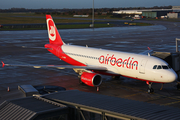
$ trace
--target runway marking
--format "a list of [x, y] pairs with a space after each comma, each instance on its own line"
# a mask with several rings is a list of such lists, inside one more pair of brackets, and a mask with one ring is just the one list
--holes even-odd
[[136, 93], [134, 94], [129, 95], [122, 97], [125, 98], [135, 96], [140, 94], [142, 93]]
[[[149, 102], [159, 100], [168, 99], [172, 101], [173, 99], [173, 102], [169, 102], [164, 104], [160, 104], [160, 105], [169, 106], [175, 104], [180, 103], [180, 99], [178, 98], [174, 98], [177, 96], [174, 97], [162, 95], [155, 93], [156, 96], [152, 98], [151, 97], [149, 101], [145, 101], [145, 102]], [[174, 102], [174, 100], [175, 100], [175, 101]]]
[[[179, 98], [175, 98], [176, 96], [175, 97], [162, 95], [157, 93], [155, 93], [150, 96], [152, 97], [148, 99], [151, 101], [146, 101], [144, 102], [149, 102], [157, 100], [165, 99], [176, 100], [176, 101], [168, 103], [162, 104], [159, 105], [165, 105], [166, 106], [175, 104], [180, 103], [180, 99]], [[136, 90], [140, 92], [143, 92], [144, 90], [136, 88], [134, 88], [126, 86], [121, 85], [121, 87], [126, 88], [124, 89]], [[126, 98], [135, 96], [140, 94], [142, 93], [137, 93], [129, 95], [128, 95], [122, 98]]]
[[107, 87], [113, 89], [111, 88], [116, 89], [122, 89], [126, 90], [127, 88], [128, 92], [130, 89], [130, 91], [134, 91], [135, 93], [123, 96], [116, 94], [114, 96], [123, 98], [127, 99], [131, 98], [134, 99], [131, 97], [135, 97], [142, 94], [142, 96], [143, 96], [148, 99], [142, 101], [146, 102], [151, 103], [158, 101], [164, 100], [164, 103], [163, 104], [159, 103], [157, 104], [161, 105], [170, 106], [175, 104], [179, 104], [180, 102], [180, 98], [177, 97], [179, 96], [172, 96], [171, 94], [165, 95], [161, 95], [161, 93], [156, 93], [156, 92], [152, 94], [148, 94], [146, 93], [147, 91], [143, 88], [139, 88], [131, 86], [126, 86], [126, 83], [125, 85], [123, 84], [119, 84], [115, 81], [111, 81], [111, 83], [109, 82], [104, 83], [102, 87], [102, 88], [106, 88]]
[[166, 106], [178, 103], [180, 103], [180, 101], [177, 101], [168, 103], [164, 104], [160, 104], [162, 105], [165, 105]]
[[164, 97], [162, 98], [168, 98], [180, 101], [180, 99], [178, 98], [173, 97], [169, 96], [161, 95], [156, 93], [156, 95], [160, 96], [160, 98]]

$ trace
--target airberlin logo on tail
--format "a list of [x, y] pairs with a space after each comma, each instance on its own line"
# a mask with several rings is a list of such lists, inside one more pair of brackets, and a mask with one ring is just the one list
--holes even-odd
[[52, 19], [47, 19], [48, 29], [48, 31], [49, 37], [51, 41], [55, 41], [56, 38], [56, 34], [55, 27], [54, 23]]
[[118, 58], [114, 57], [114, 54], [111, 56], [110, 57], [108, 53], [107, 56], [101, 55], [99, 58], [99, 63], [103, 64], [107, 64], [108, 65], [109, 64], [113, 66], [121, 67], [125, 68], [125, 67], [129, 69], [137, 68], [136, 69], [137, 71], [138, 68], [138, 61], [134, 61], [134, 58], [133, 57], [129, 57], [129, 58], [123, 60], [122, 58]]

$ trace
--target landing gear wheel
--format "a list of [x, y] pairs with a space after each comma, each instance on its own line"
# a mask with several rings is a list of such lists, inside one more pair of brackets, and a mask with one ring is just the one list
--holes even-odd
[[152, 87], [152, 81], [150, 84], [147, 80], [146, 84], [148, 85], [148, 92], [149, 94], [154, 92], [154, 89]]
[[154, 89], [152, 88], [148, 88], [148, 93], [153, 93], [154, 91]]
[[81, 80], [81, 76], [80, 75], [78, 76], [79, 80], [79, 84], [84, 85], [84, 84]]
[[84, 84], [81, 80], [80, 78], [79, 80], [79, 84], [84, 85]]
[[120, 79], [120, 76], [112, 76], [113, 81], [114, 80], [116, 80]]

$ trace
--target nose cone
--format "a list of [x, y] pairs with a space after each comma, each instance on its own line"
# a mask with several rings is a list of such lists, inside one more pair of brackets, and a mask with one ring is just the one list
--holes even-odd
[[172, 82], [178, 79], [178, 77], [175, 71], [173, 70], [171, 70], [169, 76], [168, 74], [169, 82]]

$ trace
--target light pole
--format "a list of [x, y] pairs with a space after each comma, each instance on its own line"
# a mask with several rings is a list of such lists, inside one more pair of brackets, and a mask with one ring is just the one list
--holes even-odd
[[92, 13], [92, 26], [94, 29], [94, 0], [93, 0], [93, 4]]

